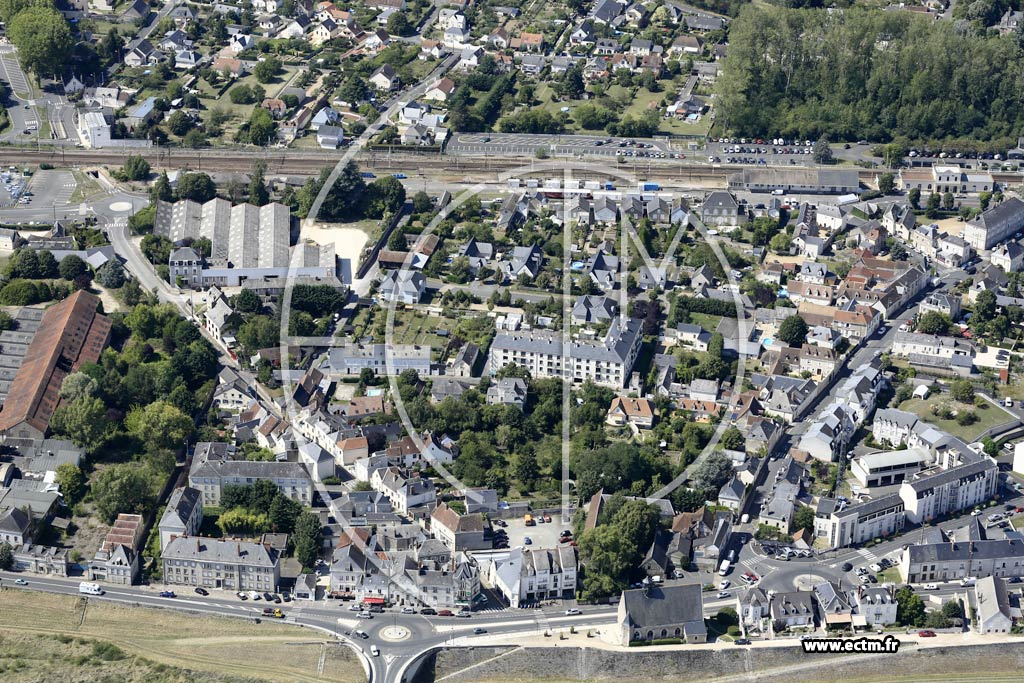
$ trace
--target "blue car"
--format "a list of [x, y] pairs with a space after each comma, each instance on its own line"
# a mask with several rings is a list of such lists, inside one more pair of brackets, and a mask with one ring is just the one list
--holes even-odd
[[360, 174], [362, 178], [372, 179], [377, 177], [374, 174], [370, 172], [361, 172]]
[[392, 175], [397, 179], [405, 179], [407, 178], [406, 174], [402, 173], [396, 173]]
[[166, 598], [175, 598], [176, 596], [174, 592], [172, 591], [163, 591], [159, 593], [159, 597]]

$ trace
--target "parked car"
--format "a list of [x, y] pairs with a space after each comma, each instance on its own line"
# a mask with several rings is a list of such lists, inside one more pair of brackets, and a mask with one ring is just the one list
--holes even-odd
[[737, 645], [750, 645], [751, 643], [750, 639], [744, 638], [739, 638], [735, 640], [734, 639], [734, 644]]
[[927, 583], [924, 587], [925, 590], [938, 590], [939, 588], [938, 584], [934, 583]]
[[249, 598], [248, 597], [244, 592], [240, 592], [236, 593], [237, 596], [240, 600], [245, 601]]
[[936, 632], [929, 630], [924, 630], [920, 631], [916, 634], [920, 637], [936, 637]]
[[416, 610], [414, 608], [410, 607], [404, 607], [400, 610], [401, 614], [416, 614]]
[[432, 608], [427, 607], [429, 608], [424, 608], [420, 610], [420, 614], [423, 615], [438, 615], [437, 611]]
[[201, 587], [196, 587], [194, 590], [195, 593], [202, 596], [208, 596], [209, 592], [205, 589]]
[[446, 609], [442, 609], [437, 612], [438, 617], [439, 616], [443, 616], [447, 617], [454, 616], [454, 613], [450, 610]]

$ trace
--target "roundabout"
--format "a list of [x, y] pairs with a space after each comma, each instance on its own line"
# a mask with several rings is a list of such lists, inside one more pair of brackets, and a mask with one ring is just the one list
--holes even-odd
[[396, 624], [383, 627], [377, 632], [377, 636], [381, 639], [387, 642], [401, 642], [409, 639], [412, 635], [412, 631], [404, 625], [398, 625]]

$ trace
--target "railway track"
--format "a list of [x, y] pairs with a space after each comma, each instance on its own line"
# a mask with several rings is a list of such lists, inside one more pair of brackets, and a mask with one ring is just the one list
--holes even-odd
[[[215, 149], [197, 150], [151, 148], [132, 151], [145, 157], [154, 170], [181, 170], [247, 173], [257, 159], [263, 159], [270, 174], [309, 176], [336, 164], [339, 154], [314, 150], [278, 150]], [[488, 180], [510, 170], [530, 166], [530, 160], [512, 156], [466, 157], [447, 155], [390, 154], [365, 150], [356, 157], [363, 171], [379, 173], [403, 173], [409, 176], [469, 177], [476, 181]], [[634, 175], [645, 180], [666, 182], [724, 180], [746, 167], [739, 165], [709, 167], [705, 165], [675, 160], [649, 160], [610, 164], [610, 159], [588, 158], [582, 161], [596, 166], [607, 164], [611, 173], [581, 169], [574, 170], [574, 175], [582, 179], [615, 178], [614, 170]], [[49, 163], [58, 166], [99, 166], [120, 167], [125, 157], [124, 150], [107, 149], [103, 150], [44, 148], [35, 149], [0, 147], [0, 164], [7, 165]], [[1021, 173], [995, 172], [992, 178], [1002, 186], [1021, 184]], [[866, 184], [874, 184], [878, 170], [858, 169], [860, 180]], [[551, 175], [551, 171], [524, 171], [522, 175]]]

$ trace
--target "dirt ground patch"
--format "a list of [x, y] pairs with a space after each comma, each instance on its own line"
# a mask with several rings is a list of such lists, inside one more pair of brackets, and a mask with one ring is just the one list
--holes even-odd
[[[338, 645], [327, 646], [327, 658], [332, 664], [319, 671], [324, 648], [321, 634], [278, 624], [255, 624], [233, 619], [186, 614], [166, 610], [126, 607], [93, 602], [86, 607], [78, 597], [25, 592], [8, 589], [0, 593], [0, 646], [10, 639], [60, 635], [93, 639], [114, 645], [129, 655], [166, 667], [176, 667], [205, 673], [194, 680], [207, 680], [206, 673], [239, 677], [246, 680], [304, 683], [308, 682], [361, 683], [365, 680], [362, 668], [352, 653]], [[32, 676], [21, 680], [74, 680], [62, 674], [56, 677]], [[46, 652], [44, 660], [56, 662], [52, 652]], [[149, 678], [145, 680], [178, 680], [174, 678]], [[107, 680], [101, 676], [79, 680]]]

